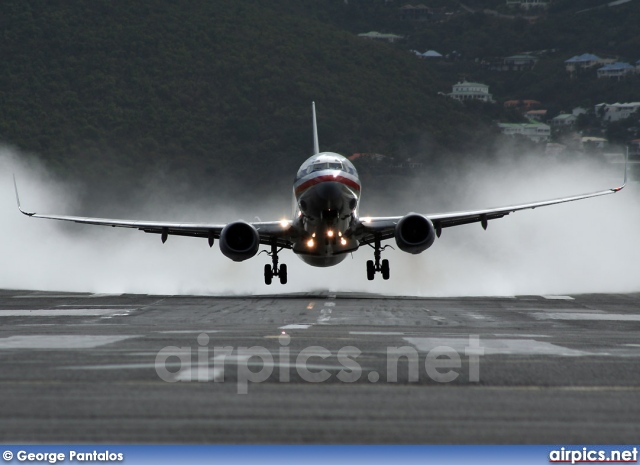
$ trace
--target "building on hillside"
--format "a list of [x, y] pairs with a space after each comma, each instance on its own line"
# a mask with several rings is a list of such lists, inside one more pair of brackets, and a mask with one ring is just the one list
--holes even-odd
[[504, 58], [504, 66], [505, 70], [512, 71], [518, 71], [529, 70], [533, 69], [539, 58], [531, 55], [522, 54], [520, 55], [515, 55]]
[[573, 78], [579, 71], [588, 69], [593, 67], [598, 66], [609, 64], [616, 60], [597, 57], [599, 56], [592, 54], [586, 53], [581, 55], [575, 56], [565, 61], [566, 72], [567, 70]]
[[525, 117], [531, 120], [538, 121], [543, 121], [546, 119], [547, 111], [546, 109], [538, 109], [534, 110], [530, 110], [524, 113]]
[[602, 67], [597, 70], [597, 78], [606, 78], [620, 80], [630, 74], [634, 74], [636, 72], [636, 68], [629, 63], [619, 62], [608, 64]]
[[391, 43], [393, 43], [404, 38], [403, 36], [389, 33], [382, 33], [374, 31], [370, 31], [372, 32], [358, 34], [358, 36], [369, 40], [385, 41]]
[[617, 103], [611, 104], [601, 103], [594, 106], [596, 116], [607, 122], [615, 122], [629, 117], [637, 113], [640, 106], [640, 102], [632, 102], [628, 103]]
[[438, 52], [434, 50], [427, 50], [426, 52], [422, 53], [416, 50], [411, 50], [411, 52], [415, 54], [417, 57], [427, 59], [434, 59], [443, 58], [443, 55]]
[[499, 123], [498, 125], [503, 134], [511, 136], [520, 135], [526, 137], [535, 142], [549, 142], [551, 134], [551, 129], [549, 125], [542, 123]]
[[450, 97], [460, 101], [464, 101], [475, 100], [487, 102], [494, 102], [492, 96], [489, 92], [489, 86], [484, 84], [464, 81], [453, 85], [452, 93], [448, 94]]
[[581, 148], [584, 150], [602, 150], [607, 146], [608, 140], [604, 138], [599, 137], [595, 137], [585, 136], [586, 137], [581, 137], [580, 142]]
[[576, 115], [571, 114], [567, 114], [563, 113], [555, 117], [550, 120], [551, 126], [558, 128], [561, 127], [572, 127], [575, 123], [577, 119]]

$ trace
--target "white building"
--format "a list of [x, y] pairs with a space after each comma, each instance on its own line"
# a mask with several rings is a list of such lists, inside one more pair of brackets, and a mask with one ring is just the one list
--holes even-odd
[[541, 123], [499, 123], [498, 125], [504, 135], [521, 135], [535, 142], [546, 142], [550, 140], [551, 133], [551, 129], [549, 125]]
[[569, 127], [574, 125], [577, 119], [576, 115], [571, 114], [567, 114], [563, 113], [551, 119], [551, 124], [555, 127]]
[[640, 102], [632, 102], [628, 103], [619, 103], [609, 104], [603, 103], [595, 105], [595, 115], [604, 120], [604, 121], [613, 122], [628, 118], [638, 111], [640, 107]]
[[453, 89], [449, 96], [460, 101], [477, 100], [487, 102], [493, 102], [492, 96], [489, 92], [489, 86], [484, 84], [464, 81], [453, 85]]

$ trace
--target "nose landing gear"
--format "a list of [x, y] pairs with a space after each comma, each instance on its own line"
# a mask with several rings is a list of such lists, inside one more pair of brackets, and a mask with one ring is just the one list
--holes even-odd
[[286, 264], [282, 264], [278, 267], [278, 254], [283, 248], [278, 249], [277, 245], [274, 241], [271, 245], [271, 252], [265, 252], [272, 257], [272, 265], [265, 264], [264, 269], [264, 279], [266, 285], [270, 285], [272, 282], [274, 276], [279, 278], [281, 284], [286, 284], [288, 279], [287, 266]]
[[386, 259], [381, 260], [381, 252], [390, 246], [381, 247], [380, 242], [380, 238], [376, 236], [374, 246], [374, 260], [367, 260], [367, 279], [371, 281], [374, 279], [376, 272], [381, 272], [383, 280], [388, 280], [390, 276], [390, 270], [389, 261]]

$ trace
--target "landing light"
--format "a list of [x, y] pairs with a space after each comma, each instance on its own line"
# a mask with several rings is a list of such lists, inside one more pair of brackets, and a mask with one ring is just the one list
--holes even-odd
[[307, 242], [307, 246], [310, 248], [314, 247], [314, 241], [313, 239], [309, 239]]
[[341, 238], [340, 242], [343, 246], [347, 245], [347, 243], [346, 239], [342, 238]]
[[365, 217], [360, 220], [364, 223], [370, 223], [372, 221], [371, 217]]
[[281, 220], [280, 223], [281, 227], [285, 228], [289, 226], [289, 221], [285, 219]]
[[334, 231], [332, 230], [328, 230], [327, 232], [327, 236], [329, 237], [333, 237], [334, 235]]

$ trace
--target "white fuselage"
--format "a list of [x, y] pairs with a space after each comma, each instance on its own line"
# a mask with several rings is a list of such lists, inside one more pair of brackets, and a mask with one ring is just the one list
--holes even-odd
[[359, 244], [357, 240], [351, 237], [350, 232], [357, 222], [357, 211], [361, 186], [356, 169], [350, 161], [341, 155], [329, 152], [323, 152], [309, 158], [301, 165], [294, 182], [294, 223], [301, 233], [292, 250], [305, 262], [314, 266], [332, 266], [342, 261], [347, 253], [357, 250]]

